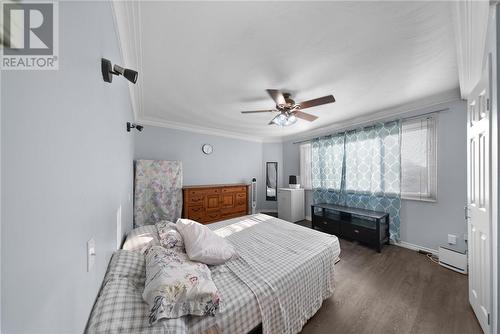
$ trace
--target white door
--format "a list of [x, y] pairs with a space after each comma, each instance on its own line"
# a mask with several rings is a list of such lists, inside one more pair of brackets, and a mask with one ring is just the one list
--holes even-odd
[[469, 301], [484, 332], [490, 334], [490, 312], [492, 303], [491, 288], [491, 245], [490, 172], [490, 129], [491, 123], [490, 111], [491, 101], [490, 96], [489, 65], [488, 70], [484, 73], [482, 78], [468, 99], [468, 120], [467, 125], [468, 153], [467, 157], [468, 169], [468, 207], [469, 211], [468, 220], [468, 245], [469, 267]]

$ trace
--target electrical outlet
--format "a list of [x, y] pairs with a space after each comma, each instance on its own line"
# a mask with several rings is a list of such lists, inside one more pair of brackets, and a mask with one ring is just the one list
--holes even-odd
[[95, 241], [92, 237], [87, 243], [87, 272], [90, 272], [93, 268], [94, 267], [96, 254]]
[[451, 244], [455, 245], [457, 242], [457, 236], [452, 234], [448, 234], [448, 243]]

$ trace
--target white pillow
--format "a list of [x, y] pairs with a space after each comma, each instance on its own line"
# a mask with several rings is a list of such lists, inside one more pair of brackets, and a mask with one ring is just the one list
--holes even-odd
[[122, 249], [127, 250], [139, 252], [143, 253], [145, 248], [149, 245], [160, 245], [160, 241], [158, 237], [157, 228], [153, 225], [146, 225], [134, 229], [128, 233], [127, 237], [123, 245]]
[[182, 235], [186, 252], [191, 260], [197, 261], [211, 265], [216, 265], [223, 264], [232, 257], [235, 253], [233, 245], [223, 238], [219, 236], [205, 226], [192, 220], [179, 218], [176, 224], [178, 232]]

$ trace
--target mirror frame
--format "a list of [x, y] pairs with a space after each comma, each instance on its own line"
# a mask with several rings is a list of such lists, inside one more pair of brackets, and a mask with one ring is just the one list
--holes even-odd
[[[265, 187], [266, 197], [266, 201], [277, 201], [277, 197], [278, 179], [278, 162], [266, 162], [266, 170]], [[273, 165], [276, 171], [275, 188], [275, 195], [273, 196], [268, 196], [268, 192], [267, 191], [268, 187], [267, 183], [268, 177], [268, 168]]]

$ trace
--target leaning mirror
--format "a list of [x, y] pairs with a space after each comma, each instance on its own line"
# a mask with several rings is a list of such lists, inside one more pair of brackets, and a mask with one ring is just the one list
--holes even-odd
[[276, 162], [267, 162], [266, 165], [266, 200], [269, 201], [276, 201], [277, 199], [278, 167], [278, 163]]

